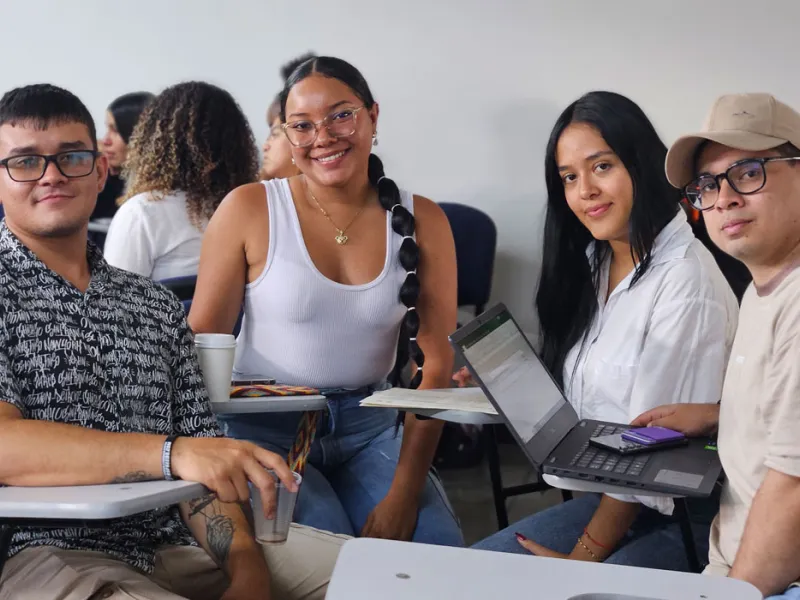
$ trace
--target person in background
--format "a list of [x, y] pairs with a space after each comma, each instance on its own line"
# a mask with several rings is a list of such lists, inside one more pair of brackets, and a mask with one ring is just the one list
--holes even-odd
[[[680, 206], [680, 195], [669, 184], [662, 169], [667, 149], [642, 109], [626, 97], [610, 92], [591, 92], [570, 105], [557, 120], [546, 149], [545, 173], [548, 195], [542, 271], [536, 304], [542, 331], [542, 359], [581, 418], [626, 424], [649, 407], [685, 402], [716, 403], [720, 397], [723, 377], [737, 321], [737, 301], [710, 253], [694, 235]], [[587, 494], [532, 515], [477, 544], [475, 548], [673, 570], [689, 570], [678, 522], [672, 516], [672, 499], [629, 495]], [[704, 548], [717, 499], [689, 503], [697, 543]], [[455, 377], [464, 382], [463, 372]]]
[[90, 485], [178, 479], [202, 483], [210, 492], [198, 498], [99, 524], [53, 524], [47, 528], [15, 524], [7, 561], [0, 575], [0, 600], [41, 599], [77, 600], [111, 598], [133, 600], [305, 600], [323, 599], [343, 538], [294, 524], [285, 545], [258, 545], [240, 503], [249, 502], [249, 483], [274, 499], [274, 483], [266, 468], [293, 487], [291, 472], [282, 458], [253, 444], [223, 437], [210, 406], [194, 344], [182, 307], [175, 296], [150, 279], [110, 267], [87, 237], [89, 218], [109, 167], [105, 156], [97, 151], [94, 121], [83, 103], [69, 91], [39, 83], [11, 90], [0, 99], [0, 191], [7, 217], [0, 225], [0, 485], [37, 487]]
[[800, 159], [800, 113], [767, 94], [724, 95], [716, 100], [701, 132], [681, 137], [671, 147], [666, 162], [667, 176], [704, 215], [710, 237], [721, 250], [744, 263], [753, 279], [742, 300], [740, 318], [719, 406], [658, 407], [638, 417], [636, 425], [661, 425], [693, 435], [704, 435], [719, 430], [718, 447], [725, 474], [720, 509], [711, 531], [708, 574], [734, 577], [754, 584], [764, 595], [776, 599], [800, 599], [800, 439], [797, 434], [800, 423], [800, 303]]
[[[196, 291], [189, 318], [193, 331], [231, 333], [244, 301], [244, 318], [238, 339], [235, 372], [271, 376], [281, 383], [305, 385], [323, 389], [329, 405], [308, 437], [314, 434], [295, 517], [298, 522], [338, 533], [448, 545], [463, 545], [462, 533], [431, 464], [443, 424], [439, 421], [418, 419], [410, 413], [398, 429], [396, 411], [359, 406], [361, 400], [388, 385], [384, 382], [394, 366], [402, 323], [410, 330], [409, 349], [415, 365], [412, 387], [435, 388], [448, 387], [454, 356], [447, 337], [456, 327], [456, 271], [454, 239], [444, 212], [432, 200], [403, 191], [385, 174], [382, 162], [371, 150], [377, 143], [379, 109], [362, 74], [342, 59], [321, 56], [302, 63], [291, 75], [281, 96], [281, 117], [301, 175], [244, 186], [233, 191], [211, 220], [205, 237]], [[288, 413], [225, 419], [227, 435], [254, 441], [285, 455], [293, 445], [302, 415]]]
[[186, 82], [166, 89], [154, 99], [142, 115], [132, 137], [124, 173], [128, 183], [127, 198], [113, 219], [106, 239], [104, 255], [111, 265], [158, 280], [197, 274], [203, 233], [209, 220], [224, 197], [234, 188], [257, 180], [258, 156], [253, 134], [245, 116], [229, 92], [204, 82]]
[[116, 98], [107, 108], [105, 120], [106, 126], [106, 135], [100, 140], [99, 148], [107, 158], [109, 165], [109, 174], [103, 191], [99, 194], [97, 203], [91, 217], [93, 219], [112, 218], [116, 212], [119, 202], [124, 192], [124, 182], [120, 175], [126, 159], [128, 146], [134, 128], [147, 104], [153, 99], [154, 95], [148, 92], [133, 92]]
[[[262, 147], [262, 163], [260, 175], [260, 179], [265, 180], [276, 178], [286, 178], [298, 175], [300, 171], [293, 161], [290, 144], [284, 133], [280, 116], [280, 92], [270, 105], [267, 111], [267, 123], [271, 129], [269, 135]], [[316, 57], [315, 53], [307, 53], [292, 60], [282, 66], [280, 72], [284, 83], [298, 66], [309, 59]]]

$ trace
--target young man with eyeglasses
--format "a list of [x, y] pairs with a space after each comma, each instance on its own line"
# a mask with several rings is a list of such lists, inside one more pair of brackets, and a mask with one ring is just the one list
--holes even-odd
[[0, 582], [0, 599], [43, 598], [57, 599], [122, 598], [148, 600], [217, 599], [319, 598], [323, 597], [343, 538], [308, 528], [293, 527], [286, 545], [262, 548], [253, 537], [239, 502], [248, 502], [250, 481], [267, 499], [275, 493], [268, 467], [293, 487], [289, 466], [278, 456], [250, 443], [223, 438], [210, 408], [189, 329], [181, 305], [174, 296], [151, 280], [107, 266], [97, 248], [87, 242], [87, 224], [108, 172], [107, 160], [97, 152], [94, 123], [86, 107], [70, 92], [50, 85], [33, 85], [9, 91], [0, 100], [0, 194], [6, 217], [0, 225], [0, 484], [24, 486], [81, 485], [179, 478], [203, 483], [214, 493], [203, 498], [114, 521], [106, 528], [16, 529]]
[[800, 503], [800, 253], [800, 114], [767, 94], [724, 95], [717, 100], [702, 132], [679, 138], [670, 149], [665, 167], [671, 184], [683, 187], [689, 202], [704, 213], [710, 238], [725, 252], [745, 263], [754, 280], [742, 299], [739, 323], [724, 384], [720, 408], [691, 405], [657, 408], [641, 416], [635, 423], [660, 425], [699, 435], [713, 433], [719, 425], [719, 450], [726, 476], [719, 513], [712, 528], [707, 573], [730, 576], [748, 581], [773, 598], [800, 598]]

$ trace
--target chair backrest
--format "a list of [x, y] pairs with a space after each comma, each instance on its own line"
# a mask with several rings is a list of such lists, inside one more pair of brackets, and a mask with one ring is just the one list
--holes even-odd
[[458, 306], [474, 306], [476, 314], [482, 312], [489, 300], [496, 252], [497, 232], [494, 222], [486, 213], [473, 207], [455, 203], [441, 203], [440, 205], [449, 220], [454, 237], [457, 261]]
[[[495, 224], [487, 214], [473, 207], [455, 203], [440, 203], [449, 221], [455, 242], [457, 265], [458, 306], [474, 306], [476, 314], [482, 313], [490, 297], [497, 237]], [[406, 382], [403, 369], [408, 360], [408, 346], [409, 336], [402, 325], [399, 340], [395, 365], [388, 379], [394, 387], [403, 387]]]
[[163, 285], [175, 294], [182, 303], [187, 314], [189, 312], [194, 294], [197, 280], [196, 275], [171, 278], [159, 281]]

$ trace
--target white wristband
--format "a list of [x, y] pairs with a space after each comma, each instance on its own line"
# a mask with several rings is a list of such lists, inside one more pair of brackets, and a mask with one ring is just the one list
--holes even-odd
[[172, 434], [167, 437], [164, 443], [162, 451], [162, 471], [165, 480], [170, 481], [176, 480], [171, 471], [171, 454], [173, 443], [177, 439], [177, 435]]

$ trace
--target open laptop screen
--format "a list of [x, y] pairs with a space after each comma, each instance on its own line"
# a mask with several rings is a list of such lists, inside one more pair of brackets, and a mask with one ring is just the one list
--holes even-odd
[[535, 355], [531, 346], [507, 310], [507, 308], [466, 335], [457, 342], [473, 370], [525, 446], [559, 410], [566, 402], [561, 392], [542, 363]]

